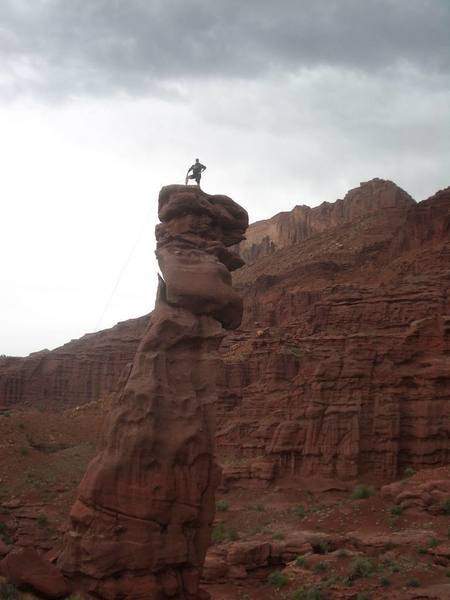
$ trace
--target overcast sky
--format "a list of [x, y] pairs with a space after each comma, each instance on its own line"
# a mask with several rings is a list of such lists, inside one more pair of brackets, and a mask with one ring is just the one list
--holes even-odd
[[314, 205], [342, 197], [347, 190], [375, 176], [393, 180], [419, 201], [450, 184], [449, 127], [450, 0], [0, 0], [0, 193], [1, 221], [0, 354], [22, 355], [45, 348], [53, 348], [74, 338], [152, 310], [157, 270], [153, 256], [157, 193], [162, 185], [182, 182], [187, 169], [197, 156], [208, 168], [201, 183], [206, 192], [227, 194], [247, 208], [252, 222], [300, 204]]

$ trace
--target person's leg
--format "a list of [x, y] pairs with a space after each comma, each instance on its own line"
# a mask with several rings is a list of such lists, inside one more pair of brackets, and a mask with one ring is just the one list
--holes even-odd
[[200, 186], [201, 175], [199, 173], [195, 178], [198, 186]]

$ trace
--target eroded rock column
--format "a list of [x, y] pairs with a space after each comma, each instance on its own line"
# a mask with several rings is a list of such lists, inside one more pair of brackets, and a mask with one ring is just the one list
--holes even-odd
[[133, 363], [124, 375], [126, 384], [114, 400], [104, 430], [99, 453], [90, 464], [79, 488], [78, 497], [71, 511], [71, 527], [66, 536], [58, 565], [74, 584], [74, 589], [94, 597], [114, 600], [120, 598], [153, 600], [165, 598], [195, 600], [208, 597], [199, 590], [199, 579], [210, 537], [215, 508], [214, 495], [221, 474], [214, 457], [216, 382], [219, 357], [217, 351], [226, 329], [238, 327], [242, 316], [242, 300], [232, 288], [230, 272], [244, 263], [227, 248], [242, 240], [248, 221], [247, 212], [226, 196], [208, 196], [197, 187], [169, 186], [162, 189], [159, 198], [159, 224], [156, 229], [157, 256], [163, 278], [160, 282], [155, 309]]

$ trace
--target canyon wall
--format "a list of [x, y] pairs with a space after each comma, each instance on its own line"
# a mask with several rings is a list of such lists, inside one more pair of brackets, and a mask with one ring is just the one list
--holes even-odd
[[240, 243], [238, 249], [239, 253], [248, 264], [254, 262], [262, 257], [273, 253], [278, 250], [305, 240], [316, 234], [343, 224], [356, 221], [361, 217], [384, 210], [388, 211], [393, 208], [408, 208], [414, 205], [414, 200], [403, 190], [389, 181], [376, 178], [368, 182], [362, 182], [360, 186], [349, 191], [343, 199], [339, 199], [332, 203], [326, 201], [317, 207], [301, 206], [295, 206], [293, 210], [279, 213], [270, 219], [260, 221], [252, 224], [247, 233], [246, 240]]
[[[274, 476], [319, 474], [349, 478], [371, 473], [387, 479], [398, 475], [407, 466], [430, 466], [448, 463], [450, 443], [448, 416], [450, 377], [449, 371], [450, 197], [449, 188], [418, 204], [392, 182], [376, 179], [350, 191], [343, 200], [313, 208], [300, 207], [249, 227], [246, 240], [239, 245], [242, 255], [252, 263], [235, 274], [234, 281], [244, 298], [244, 318], [240, 329], [225, 336], [222, 352], [226, 365], [222, 374], [218, 414], [220, 426], [217, 439], [219, 458], [225, 466], [224, 485], [239, 484], [265, 486]], [[26, 402], [37, 404], [44, 402], [42, 380], [52, 390], [52, 404], [89, 402], [114, 387], [114, 375], [100, 377], [95, 391], [85, 385], [99, 364], [108, 365], [108, 355], [95, 348], [97, 333], [72, 344], [74, 354], [70, 357], [70, 344], [53, 352], [24, 359], [0, 359], [0, 403], [21, 406]], [[118, 338], [111, 346], [111, 354], [125, 363], [132, 359], [147, 318], [142, 318], [124, 345]], [[77, 379], [64, 379], [83, 356], [88, 357], [88, 346], [92, 347], [92, 368], [87, 360]], [[16, 385], [18, 394], [6, 397], [4, 391]], [[52, 364], [53, 356], [63, 352], [68, 355]], [[79, 356], [77, 342], [87, 346]], [[52, 372], [50, 364], [60, 365]], [[22, 380], [22, 387], [12, 382]]]

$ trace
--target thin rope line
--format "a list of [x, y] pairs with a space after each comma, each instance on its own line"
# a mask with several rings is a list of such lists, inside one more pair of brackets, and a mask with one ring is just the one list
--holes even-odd
[[138, 237], [133, 246], [128, 256], [123, 265], [113, 289], [106, 303], [102, 313], [99, 319], [95, 328], [95, 331], [98, 331], [105, 315], [118, 288], [122, 278], [126, 270], [137, 247], [140, 242], [144, 231], [148, 223], [145, 218], [140, 229]]

